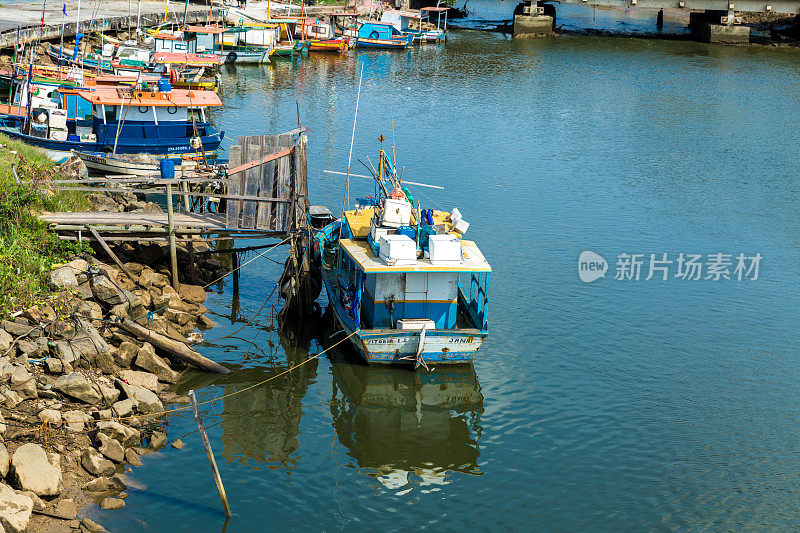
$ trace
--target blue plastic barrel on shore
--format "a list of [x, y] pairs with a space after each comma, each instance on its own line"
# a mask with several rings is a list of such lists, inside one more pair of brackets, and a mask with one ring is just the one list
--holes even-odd
[[162, 159], [160, 162], [160, 174], [162, 179], [174, 179], [175, 175], [175, 168], [174, 161], [170, 159]]

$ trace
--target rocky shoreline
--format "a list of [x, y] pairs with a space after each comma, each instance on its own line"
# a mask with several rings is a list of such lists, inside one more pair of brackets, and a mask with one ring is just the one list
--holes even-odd
[[[88, 253], [52, 270], [47, 281], [53, 293], [42, 303], [14, 314], [13, 318], [0, 322], [0, 469], [0, 523], [5, 531], [78, 531], [97, 532], [105, 529], [88, 518], [78, 519], [80, 508], [97, 503], [103, 509], [123, 509], [127, 491], [124, 476], [131, 467], [141, 465], [141, 457], [167, 444], [163, 413], [170, 404], [188, 404], [188, 398], [170, 391], [186, 367], [182, 361], [148, 341], [148, 337], [129, 333], [117, 325], [123, 320], [134, 321], [147, 331], [166, 336], [172, 341], [187, 346], [202, 339], [202, 332], [216, 325], [205, 315], [206, 285], [228, 273], [214, 258], [195, 261], [185, 248], [178, 254], [181, 283], [177, 290], [170, 285], [166, 242], [119, 243], [114, 250], [125, 266], [123, 270]], [[92, 202], [109, 210], [147, 210], [159, 208], [133, 195], [94, 195]], [[196, 243], [194, 251], [209, 250], [207, 243]]]

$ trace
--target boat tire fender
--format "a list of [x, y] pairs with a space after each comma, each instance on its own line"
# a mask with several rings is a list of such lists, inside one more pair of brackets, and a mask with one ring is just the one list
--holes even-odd
[[380, 35], [379, 34], [377, 31], [373, 31], [370, 35], [370, 38], [373, 39], [378, 39]]
[[232, 51], [227, 54], [226, 58], [226, 62], [233, 63], [238, 59], [238, 54]]

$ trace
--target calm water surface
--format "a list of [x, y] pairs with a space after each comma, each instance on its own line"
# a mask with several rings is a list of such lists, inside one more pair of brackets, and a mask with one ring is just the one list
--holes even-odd
[[[379, 134], [391, 137], [390, 108], [394, 115], [397, 157], [408, 178], [444, 185], [447, 191], [414, 190], [425, 206], [460, 209], [495, 271], [491, 278], [490, 336], [473, 366], [421, 374], [348, 364], [346, 351], [336, 351], [268, 384], [203, 407], [234, 515], [226, 531], [285, 530], [600, 530], [784, 530], [800, 528], [798, 309], [800, 224], [798, 213], [797, 140], [800, 136], [800, 55], [772, 49], [718, 47], [689, 42], [579, 37], [513, 41], [501, 35], [461, 30], [446, 44], [396, 53], [369, 52], [229, 70], [224, 79], [224, 107], [213, 115], [229, 143], [239, 135], [284, 131], [296, 125], [296, 101], [310, 133], [310, 168], [312, 203], [341, 207], [343, 181], [320, 171], [346, 169], [359, 68], [365, 69], [354, 155], [375, 154]], [[330, 346], [320, 320], [310, 319], [279, 333], [259, 318], [229, 339], [212, 340], [235, 331], [256, 314], [280, 275], [280, 265], [264, 258], [244, 267], [236, 306], [229, 282], [206, 303], [218, 323], [203, 353], [242, 369], [226, 378], [187, 374], [179, 389], [197, 388], [202, 400], [242, 390]], [[125, 512], [91, 512], [113, 531], [221, 531], [224, 519], [200, 440], [189, 415], [172, 416], [168, 436], [185, 440], [185, 448], [154, 453], [129, 476], [131, 488]], [[619, 253], [668, 254], [673, 260], [679, 253], [763, 255], [758, 280], [687, 281], [673, 278], [631, 281], [614, 280], [614, 264]], [[576, 261], [583, 250], [594, 250], [611, 262], [607, 277], [587, 285], [579, 280]], [[353, 181], [354, 190], [373, 191], [369, 181]], [[268, 256], [282, 263], [284, 250]]]

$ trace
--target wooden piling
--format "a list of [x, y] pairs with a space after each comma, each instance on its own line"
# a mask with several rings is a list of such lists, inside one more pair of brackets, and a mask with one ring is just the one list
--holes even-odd
[[196, 395], [194, 390], [190, 390], [188, 394], [201, 438], [208, 458], [219, 494], [222, 501], [225, 513], [227, 517], [231, 517], [231, 512], [225, 491], [207, 434], [202, 422], [197, 405]]
[[177, 264], [177, 260], [175, 236], [175, 230], [173, 209], [172, 186], [171, 184], [166, 184], [166, 199], [168, 219], [169, 243], [171, 267], [172, 281], [172, 287], [177, 290], [179, 288]]

